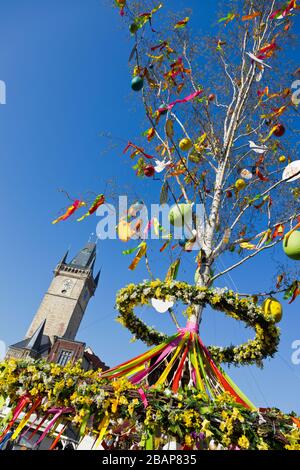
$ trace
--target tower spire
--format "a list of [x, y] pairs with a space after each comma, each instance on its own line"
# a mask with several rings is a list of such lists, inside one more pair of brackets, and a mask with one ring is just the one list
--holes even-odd
[[94, 279], [95, 284], [96, 288], [97, 288], [99, 281], [101, 273], [102, 268], [100, 268], [99, 272], [97, 274]]
[[79, 253], [75, 256], [69, 264], [71, 266], [79, 268], [84, 269], [90, 268], [94, 261], [95, 261], [96, 255], [96, 244], [91, 242], [88, 242], [83, 249], [81, 249]]

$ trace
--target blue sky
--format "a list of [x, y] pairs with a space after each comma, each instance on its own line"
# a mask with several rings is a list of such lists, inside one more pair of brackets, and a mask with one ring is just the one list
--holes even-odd
[[[68, 202], [56, 189], [63, 188], [78, 197], [89, 191], [102, 192], [108, 179], [114, 177], [117, 189], [121, 192], [134, 190], [137, 195], [151, 194], [155, 189], [152, 181], [137, 181], [126, 158], [122, 154], [123, 143], [109, 150], [110, 141], [99, 136], [101, 132], [109, 132], [124, 140], [137, 138], [143, 129], [142, 109], [137, 96], [131, 92], [128, 58], [132, 45], [126, 29], [122, 29], [119, 14], [106, 2], [91, 0], [26, 0], [14, 0], [1, 3], [0, 36], [0, 79], [7, 83], [7, 104], [0, 107], [0, 155], [1, 167], [0, 180], [1, 220], [0, 242], [2, 266], [0, 272], [1, 298], [1, 339], [10, 344], [22, 338], [51, 280], [53, 269], [68, 247], [74, 256], [95, 231], [97, 219], [93, 217], [80, 224], [70, 221], [52, 227], [51, 221]], [[119, 241], [98, 242], [98, 267], [102, 266], [102, 277], [96, 296], [91, 301], [77, 338], [85, 340], [108, 365], [114, 365], [143, 351], [146, 347], [140, 342], [130, 343], [130, 334], [114, 321], [116, 314], [114, 308], [115, 294], [118, 289], [130, 282], [138, 282], [148, 277], [143, 264], [133, 273], [128, 270], [129, 259], [120, 253], [126, 247]], [[294, 410], [300, 413], [300, 367], [291, 363], [292, 342], [300, 338], [299, 300], [291, 306], [284, 304], [284, 317], [281, 324], [282, 336], [279, 352], [273, 360], [267, 360], [263, 371], [254, 367], [230, 368], [231, 376], [256, 404], [262, 406], [276, 406], [286, 411]], [[260, 291], [264, 288], [269, 288], [274, 272], [272, 257], [282, 255], [279, 247], [275, 253], [265, 255], [224, 279], [222, 283], [240, 291]], [[221, 344], [238, 343], [247, 339], [252, 332], [236, 322], [229, 320], [217, 312], [208, 311], [204, 318], [201, 334], [206, 344]], [[179, 10], [188, 5], [195, 7], [191, 27], [202, 26], [207, 32], [215, 20], [214, 3], [200, 9], [197, 1], [177, 0], [166, 5]], [[154, 242], [152, 249], [157, 276], [165, 276], [166, 266], [159, 255], [160, 242]], [[149, 309], [146, 313], [149, 322], [171, 333], [172, 327], [167, 319], [159, 317]], [[180, 275], [181, 279], [192, 280], [193, 261], [187, 261]]]

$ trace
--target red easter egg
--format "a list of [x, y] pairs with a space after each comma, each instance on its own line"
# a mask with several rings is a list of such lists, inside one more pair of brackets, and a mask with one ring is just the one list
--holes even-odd
[[154, 166], [150, 165], [147, 165], [144, 169], [144, 174], [146, 177], [150, 177], [154, 176], [155, 172]]
[[278, 124], [276, 127], [276, 131], [275, 129], [274, 134], [276, 137], [280, 137], [283, 136], [285, 132], [285, 128], [282, 124]]

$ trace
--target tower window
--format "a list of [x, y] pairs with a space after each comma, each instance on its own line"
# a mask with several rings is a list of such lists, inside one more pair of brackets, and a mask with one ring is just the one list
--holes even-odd
[[65, 366], [71, 359], [73, 355], [73, 351], [63, 350], [61, 350], [57, 363], [62, 366]]

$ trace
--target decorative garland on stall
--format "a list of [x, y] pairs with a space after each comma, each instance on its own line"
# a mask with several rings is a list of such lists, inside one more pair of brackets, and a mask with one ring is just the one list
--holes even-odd
[[[0, 364], [0, 410], [8, 399], [11, 411], [0, 423], [0, 448], [9, 439], [16, 440], [20, 435], [30, 443], [39, 430], [43, 433], [36, 442], [40, 443], [47, 433], [53, 436], [53, 443], [50, 449], [54, 449], [61, 434], [57, 429], [58, 424], [64, 426], [71, 424], [77, 428], [82, 439], [85, 435], [94, 436], [94, 449], [101, 446], [106, 449], [161, 449], [174, 440], [179, 449], [193, 449], [214, 450], [219, 449], [300, 450], [300, 422], [296, 415], [286, 415], [276, 409], [250, 410], [238, 404], [229, 393], [220, 394], [213, 403], [202, 391], [193, 389], [182, 391], [174, 395], [169, 388], [149, 389], [144, 394], [138, 387], [123, 379], [109, 381], [102, 378], [98, 372], [82, 370], [79, 363], [75, 365], [68, 364], [64, 367], [43, 361], [17, 360], [10, 360]], [[43, 423], [46, 431], [41, 431]]]
[[168, 336], [147, 325], [134, 314], [134, 307], [149, 305], [152, 298], [160, 299], [166, 301], [181, 301], [188, 306], [188, 313], [192, 311], [192, 305], [202, 305], [209, 304], [212, 308], [223, 312], [234, 319], [242, 321], [255, 330], [256, 335], [254, 339], [238, 346], [221, 347], [211, 346], [207, 347], [213, 359], [218, 364], [223, 363], [239, 365], [250, 364], [256, 364], [262, 367], [262, 362], [266, 357], [275, 355], [279, 341], [280, 331], [272, 318], [266, 316], [261, 307], [254, 303], [252, 298], [241, 298], [232, 291], [225, 289], [198, 287], [177, 281], [167, 282], [157, 280], [152, 282], [146, 281], [137, 285], [131, 284], [120, 290], [117, 296], [116, 305], [119, 312], [118, 321], [133, 333], [137, 339], [141, 340], [149, 346], [161, 344], [167, 340]]

